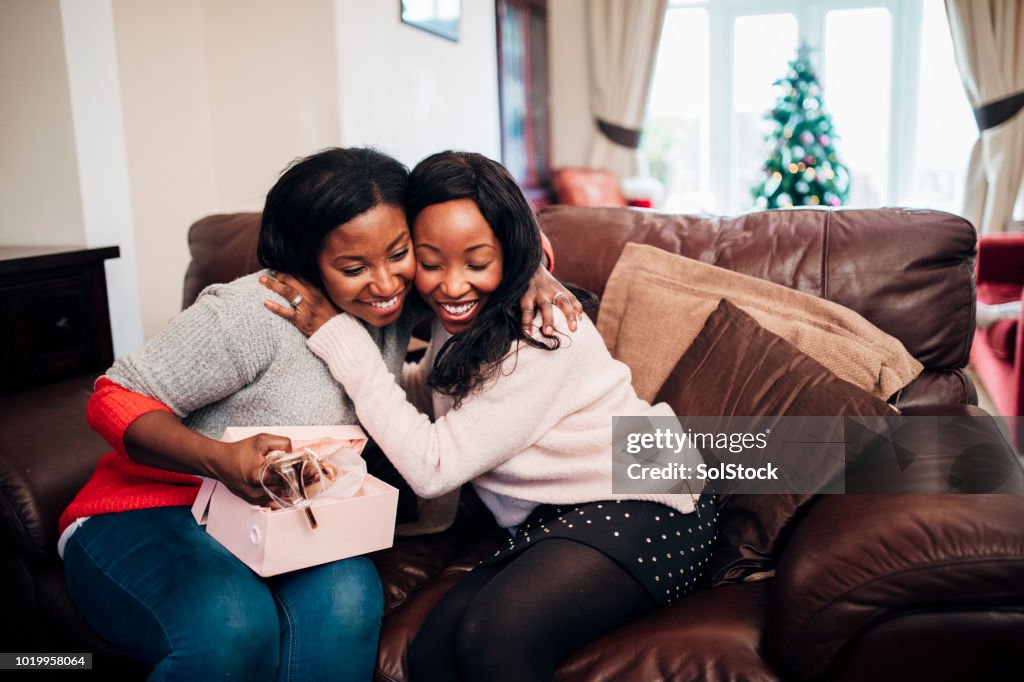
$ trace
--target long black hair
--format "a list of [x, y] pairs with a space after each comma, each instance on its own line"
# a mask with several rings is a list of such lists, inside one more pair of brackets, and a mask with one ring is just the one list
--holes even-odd
[[337, 227], [380, 205], [390, 205], [402, 209], [409, 178], [408, 168], [391, 157], [371, 148], [329, 148], [292, 162], [268, 193], [262, 217], [256, 256], [263, 267], [278, 270], [300, 277], [322, 289], [323, 285], [318, 262], [325, 238]]
[[473, 200], [500, 243], [502, 256], [502, 279], [468, 329], [452, 337], [438, 354], [428, 380], [430, 386], [452, 397], [457, 408], [463, 398], [495, 375], [514, 342], [518, 341], [549, 351], [561, 346], [557, 335], [538, 340], [524, 334], [521, 322], [520, 302], [541, 262], [542, 250], [539, 227], [533, 211], [513, 178], [502, 165], [478, 153], [444, 151], [425, 158], [412, 170], [406, 207], [409, 223], [413, 226], [418, 215], [429, 206], [453, 200], [467, 198]]

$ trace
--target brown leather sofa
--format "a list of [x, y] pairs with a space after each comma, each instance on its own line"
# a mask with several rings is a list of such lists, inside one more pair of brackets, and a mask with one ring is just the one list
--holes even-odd
[[[1004, 679], [1024, 669], [1024, 497], [1012, 495], [847, 495], [821, 497], [801, 519], [782, 550], [774, 579], [702, 589], [574, 652], [559, 670], [557, 680], [725, 680]], [[554, 206], [541, 212], [542, 223], [556, 250], [556, 275], [599, 294], [626, 241], [642, 242], [831, 299], [853, 309], [902, 342], [926, 370], [894, 399], [905, 414], [979, 415], [974, 388], [964, 373], [973, 334], [975, 231], [966, 221], [941, 212], [899, 210], [776, 210], [728, 219], [665, 215], [628, 209], [602, 209]], [[64, 587], [61, 564], [55, 552], [57, 517], [108, 446], [85, 426], [84, 411], [92, 377], [81, 378], [0, 399], [0, 509], [5, 547], [0, 559], [0, 577], [6, 609], [1, 636], [7, 651], [95, 652], [95, 668], [142, 677], [145, 669], [118, 656], [80, 621]], [[476, 560], [491, 551], [502, 535], [472, 495], [464, 495], [455, 526], [437, 535], [397, 539], [394, 548], [374, 555], [385, 585], [386, 605], [378, 668], [380, 680], [405, 680], [404, 650], [430, 609]], [[191, 264], [185, 279], [185, 304], [207, 283], [227, 280], [257, 268], [253, 249], [258, 218], [253, 213], [204, 218], [190, 229]]]

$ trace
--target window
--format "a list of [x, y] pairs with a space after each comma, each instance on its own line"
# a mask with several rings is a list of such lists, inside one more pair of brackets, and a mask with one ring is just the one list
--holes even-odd
[[730, 174], [733, 197], [749, 206], [750, 189], [760, 175], [760, 168], [765, 159], [764, 136], [772, 127], [763, 116], [775, 101], [779, 89], [772, 83], [786, 73], [788, 62], [794, 57], [798, 44], [798, 31], [796, 15], [789, 13], [738, 16], [733, 25], [732, 94], [732, 122], [734, 146], [732, 156]]
[[888, 8], [866, 8], [826, 11], [824, 49], [825, 76], [823, 86], [826, 107], [831, 112], [838, 137], [838, 149], [850, 173], [850, 192], [847, 203], [854, 206], [880, 206], [889, 203], [889, 174], [890, 124], [892, 113], [892, 18]]
[[913, 120], [915, 136], [915, 164], [907, 192], [909, 205], [939, 208], [958, 213], [963, 203], [968, 161], [978, 134], [972, 111], [961, 84], [942, 0], [929, 0], [924, 3], [922, 22], [921, 51], [928, 59], [921, 59], [917, 66], [918, 97], [916, 111]]
[[667, 13], [658, 52], [643, 144], [653, 174], [666, 185], [664, 209], [679, 212], [699, 211], [713, 202], [709, 179], [709, 131], [710, 61], [708, 11], [703, 8], [683, 8]]
[[666, 184], [664, 210], [734, 213], [753, 209], [751, 190], [765, 156], [764, 137], [770, 126], [764, 119], [779, 93], [772, 81], [783, 76], [801, 40], [810, 45], [824, 93], [824, 105], [833, 118], [839, 154], [852, 176], [848, 206], [902, 205], [960, 211], [967, 164], [977, 132], [955, 63], [942, 0], [674, 0], [668, 10], [656, 62], [643, 148], [653, 175]]

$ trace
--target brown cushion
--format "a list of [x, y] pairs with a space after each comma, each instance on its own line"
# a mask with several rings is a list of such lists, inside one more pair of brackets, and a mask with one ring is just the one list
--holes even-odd
[[624, 625], [575, 651], [562, 662], [554, 678], [555, 682], [591, 682], [595, 680], [647, 680], [775, 682], [779, 679], [762, 655], [760, 642], [769, 604], [769, 585], [755, 583], [730, 586], [715, 590], [699, 590]]
[[192, 259], [188, 266], [185, 276], [183, 298], [183, 308], [190, 306], [205, 287], [215, 283], [230, 282], [237, 278], [257, 271], [261, 267], [255, 255], [261, 219], [261, 213], [233, 213], [206, 216], [195, 222], [189, 229], [189, 248]]
[[728, 298], [754, 317], [758, 324], [785, 339], [829, 369], [832, 373], [886, 400], [918, 375], [922, 368], [897, 339], [886, 334], [852, 310], [822, 298], [645, 245], [627, 244], [607, 283], [597, 325], [612, 355], [627, 364], [633, 373], [633, 384], [640, 398], [651, 400], [722, 298]]
[[[783, 339], [760, 326], [753, 318], [728, 300], [722, 300], [665, 382], [655, 400], [669, 403], [679, 416], [895, 416], [894, 408], [870, 393], [833, 375], [828, 369]], [[797, 516], [816, 496], [809, 494], [720, 496], [720, 536], [711, 560], [711, 582], [717, 585], [767, 577]], [[843, 461], [822, 458], [822, 481], [843, 476]]]

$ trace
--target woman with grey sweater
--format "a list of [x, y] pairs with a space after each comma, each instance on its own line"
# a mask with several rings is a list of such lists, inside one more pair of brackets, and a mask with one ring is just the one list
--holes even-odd
[[[225, 426], [356, 424], [352, 402], [341, 392], [324, 364], [307, 349], [304, 334], [263, 307], [267, 292], [257, 281], [266, 271], [210, 288], [141, 350], [118, 360], [98, 382], [90, 408], [90, 423], [115, 446], [62, 516], [60, 544], [69, 591], [89, 624], [117, 647], [153, 667], [150, 679], [357, 680], [372, 677], [383, 604], [379, 575], [370, 560], [360, 556], [264, 579], [256, 575], [195, 523], [188, 510], [198, 491], [199, 475], [216, 478], [238, 495], [256, 504], [268, 501], [257, 474], [267, 452], [290, 449], [289, 439], [265, 433], [233, 444], [218, 441]], [[303, 277], [319, 286], [336, 306], [362, 321], [393, 376], [400, 374], [413, 316], [406, 302], [416, 270], [403, 205], [409, 171], [396, 160], [370, 149], [329, 149], [294, 163], [268, 193], [260, 229], [258, 256], [263, 267]], [[531, 310], [534, 296], [550, 300], [553, 279], [523, 301]], [[279, 302], [300, 309], [302, 296]]]

